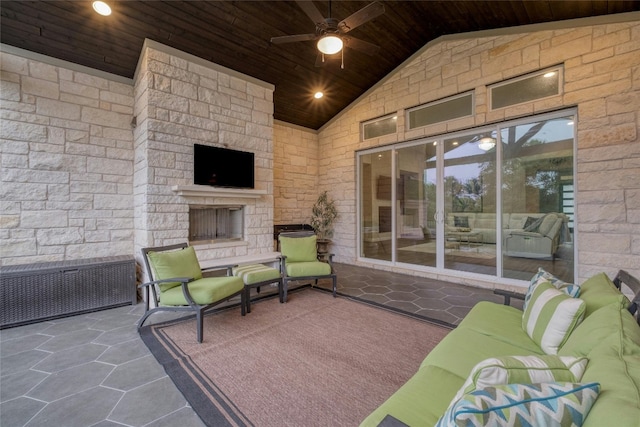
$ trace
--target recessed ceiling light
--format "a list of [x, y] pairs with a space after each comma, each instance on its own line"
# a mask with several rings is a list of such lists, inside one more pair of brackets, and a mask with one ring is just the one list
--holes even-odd
[[94, 1], [93, 4], [93, 8], [96, 12], [100, 14], [100, 15], [107, 16], [111, 14], [111, 9], [109, 5], [102, 1]]
[[323, 97], [324, 96], [323, 92], [319, 91], [314, 94], [314, 98], [319, 99]]

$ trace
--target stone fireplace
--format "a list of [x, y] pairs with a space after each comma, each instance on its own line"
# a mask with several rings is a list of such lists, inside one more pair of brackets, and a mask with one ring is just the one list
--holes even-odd
[[[196, 248], [201, 265], [226, 258], [235, 259], [273, 252], [273, 86], [163, 45], [146, 40], [135, 77], [135, 129], [134, 214], [136, 255], [141, 247], [158, 246], [187, 241]], [[194, 144], [228, 148], [255, 153], [255, 189], [234, 189], [194, 185]], [[201, 228], [193, 235], [193, 225]]]

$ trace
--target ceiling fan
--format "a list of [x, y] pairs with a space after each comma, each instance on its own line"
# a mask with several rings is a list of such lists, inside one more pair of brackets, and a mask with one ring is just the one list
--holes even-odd
[[329, 17], [325, 18], [314, 5], [312, 1], [296, 0], [301, 9], [309, 16], [316, 26], [316, 33], [272, 37], [270, 42], [277, 44], [304, 41], [317, 40], [317, 47], [320, 52], [315, 66], [321, 65], [324, 60], [324, 56], [342, 52], [342, 64], [340, 68], [344, 68], [344, 47], [352, 48], [372, 56], [379, 50], [379, 46], [347, 35], [350, 31], [384, 13], [385, 9], [383, 4], [379, 2], [374, 2], [357, 11], [341, 21], [331, 17], [331, 1], [329, 1]]

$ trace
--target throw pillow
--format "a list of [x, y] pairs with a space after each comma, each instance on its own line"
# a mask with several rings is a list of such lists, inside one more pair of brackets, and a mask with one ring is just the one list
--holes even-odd
[[558, 290], [551, 284], [546, 281], [536, 286], [523, 314], [522, 323], [522, 328], [537, 345], [547, 354], [557, 354], [558, 350], [564, 343], [574, 328], [582, 321], [585, 310], [585, 303], [581, 299], [573, 298]]
[[578, 285], [562, 281], [551, 273], [547, 272], [542, 268], [538, 268], [538, 272], [534, 275], [530, 281], [530, 284], [526, 294], [523, 306], [523, 311], [527, 306], [534, 289], [537, 285], [543, 282], [550, 282], [555, 288], [564, 292], [568, 295], [575, 298], [579, 297], [581, 289]]
[[454, 216], [454, 226], [457, 227], [462, 227], [469, 228], [469, 220], [468, 216]]
[[[181, 250], [157, 252], [152, 251], [148, 253], [148, 259], [154, 275], [154, 280], [158, 280], [176, 278], [191, 278], [195, 280], [202, 278], [202, 272], [196, 255], [195, 250], [191, 245]], [[176, 286], [180, 286], [180, 282], [171, 282], [158, 285], [162, 293], [163, 292]]]
[[557, 427], [582, 426], [584, 421], [597, 398], [600, 390], [599, 383], [580, 384], [576, 383], [555, 382], [535, 384], [510, 384], [488, 387], [476, 390], [466, 395], [447, 410], [435, 427], [475, 426], [534, 426]]
[[524, 224], [522, 228], [526, 231], [533, 232], [537, 230], [539, 224], [538, 222], [540, 218], [531, 217], [527, 217]]
[[487, 359], [478, 363], [472, 370], [469, 376], [454, 398], [453, 403], [464, 395], [478, 389], [490, 386], [497, 385], [517, 383], [570, 382], [580, 382], [589, 360], [584, 357], [561, 357], [553, 355], [542, 355], [540, 356], [507, 356]]

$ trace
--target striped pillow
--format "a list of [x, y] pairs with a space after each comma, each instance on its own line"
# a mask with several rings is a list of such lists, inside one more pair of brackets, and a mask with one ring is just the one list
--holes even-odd
[[484, 387], [496, 385], [517, 383], [572, 382], [580, 382], [589, 360], [585, 357], [561, 357], [554, 355], [545, 355], [531, 356], [506, 356], [487, 359], [478, 363], [473, 369], [465, 382], [452, 401], [452, 405], [465, 394]]
[[545, 282], [550, 282], [555, 288], [564, 292], [568, 295], [575, 298], [579, 297], [581, 289], [579, 285], [574, 284], [562, 281], [557, 277], [543, 269], [539, 267], [537, 272], [530, 281], [530, 284], [526, 294], [523, 306], [523, 310], [526, 309], [535, 288], [538, 284]]
[[576, 326], [582, 321], [585, 310], [585, 303], [581, 299], [573, 298], [558, 290], [551, 284], [547, 282], [542, 282], [534, 289], [529, 303], [524, 311], [522, 321], [522, 328], [537, 345], [547, 354], [556, 354]]

